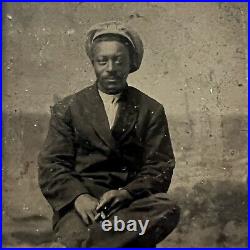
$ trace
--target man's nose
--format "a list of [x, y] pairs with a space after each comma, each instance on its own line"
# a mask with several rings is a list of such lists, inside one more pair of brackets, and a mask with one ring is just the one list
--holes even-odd
[[115, 70], [115, 66], [113, 61], [111, 60], [109, 60], [107, 66], [107, 71], [109, 72], [113, 72]]

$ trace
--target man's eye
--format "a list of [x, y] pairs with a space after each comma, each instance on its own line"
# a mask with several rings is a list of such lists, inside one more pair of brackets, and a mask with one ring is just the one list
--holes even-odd
[[107, 62], [107, 60], [103, 59], [97, 59], [97, 63], [101, 65], [105, 65]]
[[119, 57], [117, 58], [116, 58], [114, 62], [116, 63], [114, 64], [120, 65], [124, 63], [124, 62], [123, 58]]
[[116, 60], [115, 63], [119, 65], [123, 63], [123, 61], [121, 60]]

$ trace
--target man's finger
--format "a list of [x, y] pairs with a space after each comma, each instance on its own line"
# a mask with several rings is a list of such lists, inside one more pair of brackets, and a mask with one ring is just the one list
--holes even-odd
[[120, 210], [123, 206], [123, 204], [119, 203], [117, 203], [116, 206], [113, 207], [109, 212], [106, 217], [107, 218], [108, 218], [115, 213]]
[[114, 190], [111, 190], [103, 194], [99, 201], [99, 204], [96, 209], [99, 209], [99, 207], [103, 206], [103, 203], [107, 203], [105, 202], [113, 198], [114, 196]]
[[94, 219], [96, 220], [94, 221], [99, 221], [100, 218], [101, 220], [101, 213], [97, 213]]
[[115, 207], [119, 205], [120, 201], [120, 199], [119, 198], [115, 198], [115, 200], [114, 198], [111, 204], [110, 202], [110, 204], [106, 210], [106, 214], [109, 214], [111, 210], [115, 208]]
[[89, 225], [89, 220], [88, 216], [86, 212], [81, 212], [81, 215], [80, 213], [82, 220], [87, 224], [85, 225]]
[[109, 197], [106, 199], [101, 200], [101, 201], [98, 206], [97, 205], [96, 211], [99, 212], [102, 210], [104, 210], [104, 213], [106, 209], [107, 210], [109, 204], [113, 199], [115, 197]]
[[93, 212], [92, 211], [88, 211], [87, 216], [88, 214], [88, 216], [91, 220], [93, 223], [95, 220], [95, 216]]
[[97, 211], [100, 207], [102, 207], [105, 202], [110, 199], [110, 198], [109, 194], [108, 196], [106, 192], [100, 199], [100, 200], [96, 208]]

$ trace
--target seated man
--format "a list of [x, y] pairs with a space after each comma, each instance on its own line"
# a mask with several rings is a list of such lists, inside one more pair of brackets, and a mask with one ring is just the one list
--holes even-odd
[[52, 111], [48, 135], [39, 157], [39, 181], [42, 192], [53, 209], [53, 228], [60, 243], [67, 247], [152, 247], [165, 238], [177, 225], [179, 218], [179, 208], [172, 202], [167, 199], [166, 193], [170, 184], [175, 162], [166, 118], [163, 106], [156, 101], [134, 87], [128, 86], [127, 81], [128, 74], [137, 70], [141, 64], [143, 53], [143, 46], [138, 34], [117, 22], [106, 22], [91, 28], [87, 35], [86, 50], [94, 68], [97, 80], [95, 84], [77, 93], [67, 97], [52, 107]]

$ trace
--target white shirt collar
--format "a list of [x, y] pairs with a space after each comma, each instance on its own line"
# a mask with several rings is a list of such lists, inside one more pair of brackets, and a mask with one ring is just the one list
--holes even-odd
[[117, 102], [119, 99], [121, 95], [121, 93], [113, 95], [111, 94], [107, 94], [98, 89], [99, 94], [103, 102], [110, 102], [110, 103], [114, 101]]

